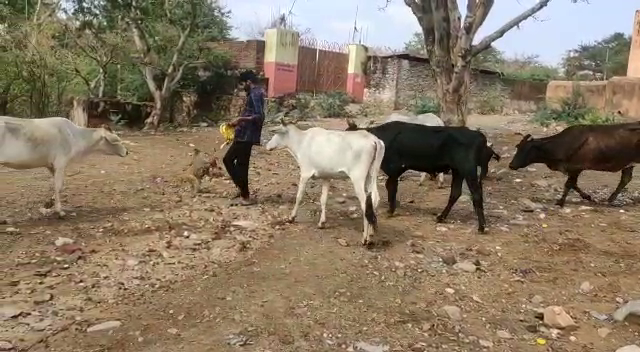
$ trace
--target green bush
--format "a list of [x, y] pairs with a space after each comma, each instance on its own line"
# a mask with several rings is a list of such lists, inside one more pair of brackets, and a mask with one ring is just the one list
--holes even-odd
[[418, 115], [428, 113], [439, 114], [441, 109], [441, 105], [437, 100], [431, 97], [420, 97], [416, 99], [416, 100], [409, 104], [409, 108], [414, 114]]
[[542, 105], [535, 115], [533, 121], [543, 126], [547, 126], [554, 122], [558, 122], [565, 123], [569, 125], [582, 124], [610, 124], [616, 122], [615, 115], [607, 113], [602, 113], [586, 104], [584, 97], [575, 85], [570, 97], [565, 98], [560, 101], [559, 107], [553, 108], [546, 105]]
[[316, 116], [323, 118], [330, 117], [335, 117], [339, 118], [348, 116], [346, 108], [351, 102], [351, 98], [344, 92], [337, 91], [317, 95], [314, 104], [314, 109], [316, 113]]

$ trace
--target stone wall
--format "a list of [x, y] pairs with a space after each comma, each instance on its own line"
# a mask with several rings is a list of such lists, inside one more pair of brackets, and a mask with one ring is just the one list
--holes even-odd
[[[414, 61], [398, 58], [385, 58], [371, 56], [367, 66], [367, 85], [365, 91], [365, 102], [374, 102], [390, 109], [402, 109], [411, 106], [414, 102], [423, 97], [429, 97], [436, 98], [436, 82], [428, 63], [421, 61]], [[544, 101], [546, 82], [517, 82], [505, 80], [498, 74], [488, 71], [473, 71], [471, 80], [468, 104], [471, 111], [482, 112], [498, 106], [503, 113], [534, 111], [538, 104]]]
[[211, 42], [200, 45], [204, 48], [214, 49], [228, 54], [232, 59], [234, 64], [241, 69], [252, 69], [262, 73], [264, 69], [264, 62], [265, 40], [248, 40], [246, 41]]
[[601, 112], [614, 113], [620, 112], [624, 116], [636, 120], [640, 120], [640, 78], [630, 77], [614, 77], [606, 81], [589, 82], [577, 81], [553, 81], [549, 83], [546, 93], [546, 100], [548, 105], [552, 107], [558, 107], [562, 100], [568, 98], [572, 95], [573, 89], [578, 89], [582, 95], [586, 104], [587, 105]]

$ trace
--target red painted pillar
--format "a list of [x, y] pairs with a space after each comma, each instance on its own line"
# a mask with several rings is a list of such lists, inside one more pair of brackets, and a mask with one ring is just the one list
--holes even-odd
[[349, 59], [347, 81], [347, 92], [356, 103], [362, 103], [364, 99], [364, 92], [366, 84], [366, 78], [364, 74], [364, 65], [366, 65], [367, 59], [367, 50], [366, 46], [358, 44], [351, 44], [348, 49]]
[[269, 78], [268, 97], [275, 97], [290, 93], [295, 93], [297, 88], [299, 33], [291, 30], [279, 28], [273, 28], [265, 31], [265, 53], [264, 70], [265, 76]]

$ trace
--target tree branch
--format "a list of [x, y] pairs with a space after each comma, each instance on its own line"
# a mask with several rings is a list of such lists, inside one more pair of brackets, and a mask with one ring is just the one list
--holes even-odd
[[509, 31], [547, 6], [551, 0], [539, 0], [536, 4], [513, 19], [507, 23], [491, 34], [487, 36], [472, 48], [471, 53], [471, 57], [475, 57], [477, 55], [481, 52], [487, 49], [490, 45]]
[[[174, 88], [177, 83], [181, 78], [185, 67], [190, 63], [183, 63], [176, 71], [177, 62], [186, 42], [190, 35], [196, 20], [196, 12], [197, 10], [195, 0], [189, 0], [190, 10], [189, 22], [186, 29], [180, 31], [181, 35], [177, 45], [174, 50], [173, 54], [165, 79], [163, 87], [163, 94]], [[169, 0], [165, 0], [165, 10], [168, 18], [171, 18], [171, 14], [169, 10]]]

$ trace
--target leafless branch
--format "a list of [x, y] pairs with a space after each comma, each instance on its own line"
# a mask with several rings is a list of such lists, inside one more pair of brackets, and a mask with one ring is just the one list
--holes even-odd
[[490, 45], [509, 31], [547, 6], [551, 0], [539, 0], [536, 4], [505, 24], [494, 32], [483, 39], [476, 45], [472, 49], [471, 54], [471, 58], [477, 55], [481, 52], [487, 49]]

